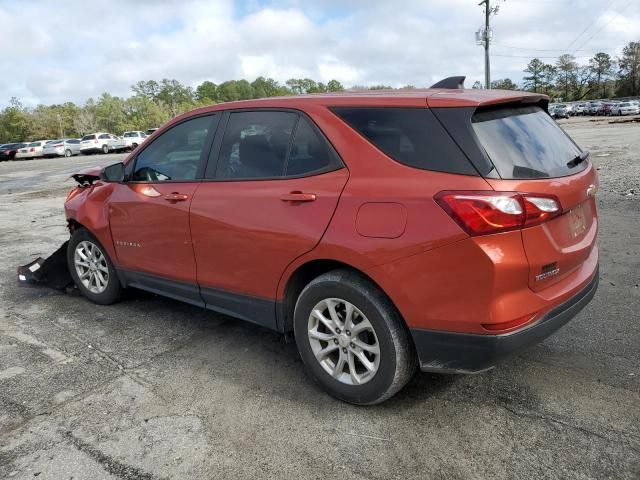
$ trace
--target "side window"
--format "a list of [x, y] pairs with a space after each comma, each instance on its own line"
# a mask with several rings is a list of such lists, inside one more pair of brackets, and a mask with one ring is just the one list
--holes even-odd
[[392, 159], [410, 167], [427, 170], [473, 175], [477, 174], [464, 154], [438, 120], [429, 108], [368, 108], [334, 107], [332, 111], [361, 135]]
[[180, 181], [195, 180], [198, 166], [202, 151], [205, 146], [207, 137], [210, 130], [215, 127], [216, 116], [209, 115], [188, 120], [175, 126], [158, 137], [146, 148], [137, 157], [132, 177], [132, 181]]
[[230, 179], [250, 178], [255, 179], [282, 177], [293, 131], [298, 117], [296, 113], [268, 111], [238, 112], [231, 113], [225, 131], [221, 146], [215, 178]]
[[341, 163], [337, 155], [325, 139], [310, 125], [308, 120], [301, 116], [298, 123], [288, 160], [285, 176], [297, 176], [322, 172], [332, 169], [340, 168]]
[[108, 139], [110, 138], [109, 134], [103, 134], [98, 137], [100, 139]]

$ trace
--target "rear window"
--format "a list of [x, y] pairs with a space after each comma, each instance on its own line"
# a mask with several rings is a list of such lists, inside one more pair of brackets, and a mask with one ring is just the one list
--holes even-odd
[[332, 111], [389, 157], [402, 164], [420, 169], [471, 175], [477, 175], [476, 171], [460, 149], [428, 108], [366, 108], [334, 107]]
[[125, 132], [123, 136], [126, 138], [137, 137], [138, 137], [138, 132]]
[[81, 138], [82, 141], [90, 140], [94, 140], [96, 138], [95, 135], [87, 135]]
[[501, 177], [507, 179], [552, 178], [571, 175], [585, 169], [587, 165], [586, 161], [576, 164], [570, 163], [582, 152], [577, 146], [552, 118], [539, 107], [516, 107], [484, 110], [477, 111], [472, 118], [473, 128], [482, 146]]
[[37, 147], [41, 146], [41, 143], [43, 142], [33, 142], [29, 144], [28, 147]]

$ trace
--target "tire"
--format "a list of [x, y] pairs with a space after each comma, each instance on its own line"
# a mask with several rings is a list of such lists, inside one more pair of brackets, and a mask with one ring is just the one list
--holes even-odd
[[[91, 301], [97, 304], [108, 305], [116, 302], [120, 299], [122, 288], [114, 266], [104, 248], [96, 238], [86, 229], [79, 229], [74, 232], [69, 241], [67, 252], [67, 263], [70, 274], [80, 292]], [[88, 278], [81, 279], [81, 274], [90, 272]], [[83, 260], [80, 252], [84, 252], [85, 257], [89, 257], [88, 261]], [[87, 264], [85, 268], [80, 262]]]
[[65, 154], [63, 155], [67, 158], [71, 157], [72, 155], [72, 154], [71, 150], [67, 149], [66, 151], [65, 149]]
[[[410, 334], [399, 313], [385, 294], [367, 278], [356, 272], [348, 270], [334, 270], [312, 280], [303, 290], [297, 300], [294, 315], [294, 332], [299, 352], [309, 374], [333, 397], [356, 405], [371, 405], [380, 403], [396, 394], [413, 376], [417, 363], [417, 358]], [[348, 323], [348, 308], [353, 312]], [[369, 368], [360, 360], [363, 355]], [[339, 322], [332, 320], [334, 312]], [[320, 311], [324, 321], [315, 312]]]
[[108, 144], [107, 146], [106, 144], [102, 146], [102, 151], [104, 154], [108, 154], [109, 153], [109, 149]]

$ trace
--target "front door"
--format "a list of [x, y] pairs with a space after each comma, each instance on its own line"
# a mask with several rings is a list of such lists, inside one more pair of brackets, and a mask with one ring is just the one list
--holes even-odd
[[293, 260], [314, 248], [320, 240], [329, 223], [348, 177], [348, 171], [318, 129], [304, 115], [287, 111], [239, 111], [230, 113], [224, 133], [220, 133], [213, 149], [218, 151], [217, 162], [209, 161], [205, 179], [195, 194], [191, 207], [191, 228], [197, 265], [197, 277], [203, 299], [209, 308], [231, 314], [275, 329], [275, 298], [279, 279], [286, 268]]
[[156, 286], [164, 284], [167, 289], [174, 288], [167, 282], [163, 282], [156, 277], [193, 286], [189, 291], [197, 298], [196, 271], [189, 222], [189, 209], [199, 183], [204, 157], [208, 152], [207, 146], [211, 140], [217, 119], [214, 114], [189, 119], [164, 132], [138, 154], [128, 180], [116, 186], [109, 202], [109, 219], [119, 267], [134, 279], [130, 283], [144, 287], [138, 283], [153, 282]]

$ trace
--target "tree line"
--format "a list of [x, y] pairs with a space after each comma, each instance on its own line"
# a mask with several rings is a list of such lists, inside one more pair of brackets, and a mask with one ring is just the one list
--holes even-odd
[[[572, 54], [565, 54], [558, 57], [555, 63], [546, 63], [538, 58], [533, 58], [524, 70], [523, 85], [518, 85], [508, 78], [491, 81], [491, 87], [497, 89], [524, 90], [548, 95], [552, 98], [562, 101], [570, 101], [600, 99], [615, 97], [627, 97], [640, 96], [640, 42], [630, 42], [623, 50], [620, 58], [614, 58], [605, 52], [598, 52], [584, 64], [580, 65]], [[472, 88], [482, 88], [481, 82], [476, 82]]]
[[245, 80], [232, 80], [217, 84], [206, 80], [195, 88], [185, 85], [174, 79], [140, 81], [131, 87], [131, 96], [124, 98], [105, 93], [96, 99], [91, 98], [81, 105], [70, 102], [51, 105], [41, 105], [31, 108], [26, 107], [16, 98], [11, 98], [8, 106], [0, 112], [0, 144], [5, 142], [66, 137], [79, 137], [90, 132], [103, 131], [119, 134], [128, 130], [143, 130], [159, 126], [175, 116], [198, 107], [224, 102], [286, 95], [344, 91], [343, 85], [335, 79], [325, 84], [311, 79], [291, 79], [282, 84], [270, 78], [259, 77], [252, 82]]
[[[78, 137], [91, 132], [104, 131], [120, 134], [128, 130], [143, 130], [158, 126], [177, 115], [197, 107], [228, 101], [300, 94], [344, 91], [344, 86], [335, 79], [325, 84], [311, 79], [290, 79], [283, 84], [271, 78], [260, 77], [252, 82], [245, 80], [231, 80], [217, 84], [207, 80], [193, 88], [173, 79], [140, 81], [131, 87], [131, 96], [124, 98], [105, 93], [96, 99], [89, 99], [82, 106], [69, 101], [61, 104], [26, 107], [16, 98], [12, 98], [7, 107], [0, 111], [0, 143], [15, 141], [56, 138], [61, 136]], [[555, 99], [564, 101], [633, 96], [640, 96], [640, 42], [631, 42], [624, 48], [621, 57], [615, 58], [604, 52], [596, 53], [586, 64], [580, 65], [571, 54], [561, 55], [553, 65], [534, 57], [526, 67], [522, 85], [518, 85], [508, 78], [493, 81], [491, 87], [498, 89], [519, 89], [546, 94]], [[389, 89], [388, 85], [356, 86], [351, 89]], [[472, 88], [482, 88], [477, 81]], [[404, 89], [416, 88], [407, 84]]]

